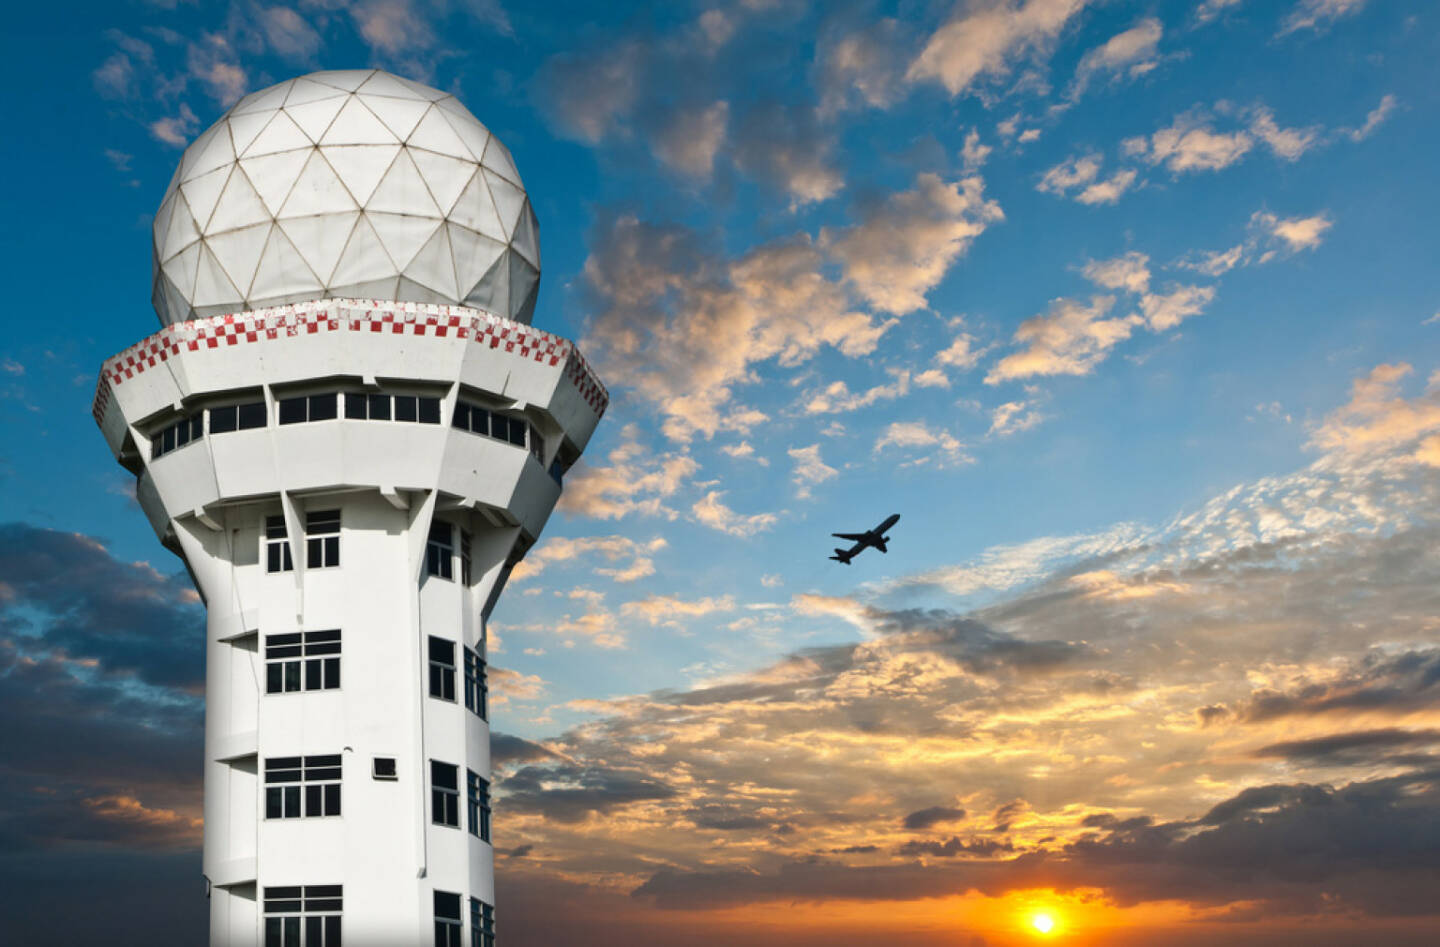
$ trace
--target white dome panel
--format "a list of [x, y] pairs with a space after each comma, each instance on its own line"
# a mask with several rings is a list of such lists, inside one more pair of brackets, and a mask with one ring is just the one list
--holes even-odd
[[504, 318], [529, 321], [539, 277], [538, 233], [530, 205], [508, 151], [454, 96], [378, 69], [317, 72], [247, 95], [186, 150], [154, 221], [154, 305], [163, 323], [314, 298], [350, 296], [481, 307]]

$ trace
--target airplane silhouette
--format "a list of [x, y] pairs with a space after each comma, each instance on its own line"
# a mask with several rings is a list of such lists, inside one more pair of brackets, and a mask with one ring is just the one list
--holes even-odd
[[852, 541], [854, 545], [848, 550], [836, 549], [830, 559], [849, 565], [852, 558], [867, 548], [876, 548], [882, 553], [887, 552], [886, 544], [890, 538], [883, 534], [900, 519], [900, 514], [892, 514], [875, 528], [862, 533], [836, 533], [831, 536]]

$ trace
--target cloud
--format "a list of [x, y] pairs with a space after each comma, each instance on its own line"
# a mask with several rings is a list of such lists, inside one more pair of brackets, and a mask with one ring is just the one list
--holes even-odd
[[1254, 138], [1247, 131], [1215, 132], [1210, 119], [1203, 112], [1196, 110], [1177, 117], [1171, 125], [1155, 132], [1148, 141], [1143, 138], [1126, 140], [1125, 149], [1128, 154], [1141, 157], [1153, 165], [1163, 164], [1174, 174], [1202, 171], [1215, 171], [1228, 167], [1243, 158], [1254, 146]]
[[283, 58], [292, 62], [311, 63], [321, 48], [322, 40], [318, 32], [301, 16], [294, 10], [284, 6], [256, 7], [251, 15], [253, 22], [264, 34], [264, 46]]
[[595, 144], [619, 129], [621, 120], [629, 115], [640, 95], [643, 75], [647, 64], [646, 48], [638, 39], [608, 44], [598, 50], [581, 53], [567, 53], [554, 56], [542, 65], [537, 78], [539, 93], [548, 111], [563, 133], [590, 144]]
[[1377, 107], [1368, 113], [1365, 121], [1360, 127], [1351, 129], [1346, 133], [1351, 140], [1358, 142], [1367, 138], [1386, 121], [1398, 106], [1398, 99], [1393, 94], [1385, 94]]
[[1181, 286], [1166, 294], [1146, 294], [1141, 299], [1141, 309], [1149, 329], [1156, 332], [1166, 331], [1179, 325], [1183, 320], [1200, 313], [1214, 299], [1215, 291], [1213, 287]]
[[1363, 8], [1366, 0], [1300, 0], [1284, 20], [1276, 36], [1282, 36], [1305, 29], [1320, 31], [1339, 18], [1357, 13]]
[[838, 476], [838, 471], [824, 463], [820, 456], [821, 445], [817, 443], [806, 447], [789, 449], [787, 453], [795, 463], [791, 479], [797, 486], [797, 498], [809, 498], [812, 486]]
[[1005, 218], [997, 202], [985, 199], [983, 181], [977, 174], [949, 183], [933, 173], [919, 174], [912, 189], [890, 195], [883, 203], [862, 207], [858, 224], [843, 229], [822, 229], [819, 244], [842, 265], [847, 282], [875, 309], [899, 316], [926, 306], [926, 294], [938, 284], [954, 262], [987, 227]]
[[903, 827], [910, 830], [922, 830], [930, 828], [938, 824], [963, 820], [966, 816], [966, 809], [946, 806], [933, 806], [909, 813], [902, 820]]
[[643, 599], [625, 603], [621, 608], [622, 615], [641, 618], [652, 626], [661, 625], [677, 628], [682, 627], [678, 619], [703, 617], [718, 612], [734, 611], [735, 603], [732, 596], [706, 597], [695, 600], [684, 600], [662, 595], [653, 595]]
[[1079, 98], [1094, 77], [1101, 74], [1126, 75], [1132, 78], [1150, 71], [1158, 64], [1158, 45], [1163, 33], [1163, 25], [1153, 16], [1142, 20], [1133, 27], [1116, 35], [1105, 43], [1089, 52], [1082, 58], [1076, 71], [1070, 94], [1071, 99]]
[[591, 240], [592, 252], [585, 265], [585, 279], [599, 309], [584, 343], [606, 377], [622, 378], [664, 416], [664, 432], [675, 441], [745, 426], [746, 416], [731, 405], [733, 387], [751, 381], [753, 364], [774, 358], [781, 367], [793, 367], [810, 359], [824, 344], [850, 356], [869, 354], [889, 326], [853, 309], [842, 286], [824, 276], [822, 251], [804, 234], [764, 244], [736, 258], [727, 258], [686, 228], [649, 224], [630, 214], [601, 220]]
[[962, 159], [964, 171], [968, 174], [972, 174], [978, 171], [988, 159], [993, 149], [981, 143], [978, 130], [972, 129], [965, 137], [962, 148]]
[[937, 450], [916, 460], [907, 461], [905, 465], [925, 464], [933, 461], [941, 465], [973, 462], [971, 458], [963, 452], [964, 444], [944, 430], [932, 430], [924, 420], [891, 422], [875, 442], [872, 452], [879, 453], [890, 448], [905, 451], [912, 451], [918, 448], [936, 448]]
[[567, 474], [565, 488], [557, 505], [558, 510], [565, 513], [602, 519], [619, 519], [632, 514], [660, 515], [673, 519], [678, 513], [664, 504], [700, 469], [698, 464], [685, 452], [652, 452], [640, 443], [636, 425], [626, 425], [621, 432], [621, 443], [607, 454], [607, 466], [593, 466], [582, 461]]
[[1194, 12], [1196, 22], [1202, 24], [1210, 22], [1222, 15], [1224, 12], [1237, 6], [1245, 0], [1203, 0], [1197, 6]]
[[1269, 108], [1261, 106], [1253, 109], [1250, 127], [1251, 132], [1268, 146], [1275, 155], [1290, 161], [1295, 161], [1307, 150], [1315, 144], [1320, 136], [1319, 126], [1303, 129], [1287, 129], [1279, 127], [1274, 120], [1273, 113]]
[[820, 112], [827, 116], [857, 105], [885, 108], [897, 101], [904, 92], [903, 40], [899, 20], [883, 18], [860, 28], [847, 31], [834, 31], [823, 36], [818, 44], [813, 80], [820, 93]]
[[676, 109], [667, 114], [664, 125], [653, 135], [653, 146], [656, 157], [667, 167], [693, 179], [708, 180], [712, 174], [716, 156], [724, 142], [729, 116], [728, 102], [720, 101], [703, 108]]
[[1411, 730], [1400, 728], [1385, 728], [1335, 734], [1269, 744], [1254, 751], [1254, 755], [1263, 758], [1271, 757], [1310, 762], [1351, 764], [1383, 761], [1397, 750], [1413, 751], [1440, 743], [1440, 730], [1431, 729]]
[[1107, 204], [1115, 204], [1134, 183], [1138, 173], [1132, 169], [1123, 169], [1118, 171], [1109, 178], [1091, 183], [1075, 195], [1075, 201], [1086, 205]]
[[1251, 226], [1268, 236], [1276, 238], [1282, 247], [1291, 252], [1317, 248], [1322, 241], [1323, 235], [1332, 225], [1332, 221], [1324, 214], [1301, 218], [1280, 218], [1268, 212], [1256, 212], [1251, 219]]
[[547, 764], [531, 764], [504, 775], [501, 780], [505, 808], [518, 814], [538, 814], [549, 820], [562, 823], [582, 822], [593, 815], [612, 814], [634, 804], [673, 797], [676, 791], [661, 780], [627, 770], [596, 765], [581, 765], [565, 762], [555, 762]]
[[665, 538], [657, 537], [643, 543], [627, 536], [611, 535], [578, 538], [564, 537], [548, 538], [515, 567], [509, 582], [518, 583], [534, 577], [549, 566], [559, 563], [576, 562], [592, 554], [597, 554], [612, 564], [628, 559], [628, 565], [613, 569], [597, 568], [592, 570], [597, 574], [606, 575], [618, 582], [629, 582], [654, 573], [654, 562], [650, 555], [668, 546]]
[[145, 563], [124, 563], [116, 560], [100, 542], [82, 534], [53, 531], [21, 523], [0, 524], [0, 570], [7, 592], [0, 599], [0, 634], [43, 631], [45, 647], [74, 660], [93, 660], [101, 674], [133, 676], [146, 684], [197, 691], [204, 686], [204, 614], [184, 573], [166, 578]]
[[735, 162], [741, 170], [787, 195], [795, 206], [826, 200], [840, 189], [845, 180], [832, 155], [835, 144], [832, 134], [820, 125], [813, 109], [768, 102], [751, 108], [739, 121], [734, 146]]
[[804, 406], [805, 413], [809, 415], [851, 412], [880, 402], [898, 399], [908, 394], [911, 379], [908, 372], [891, 370], [895, 380], [891, 383], [873, 386], [860, 393], [851, 393], [844, 379], [832, 382], [819, 392], [807, 396]]
[[1023, 321], [1015, 333], [1014, 341], [1026, 348], [1006, 356], [993, 365], [985, 378], [986, 385], [1037, 376], [1070, 375], [1086, 375], [1107, 356], [1111, 348], [1128, 338], [1142, 321], [1138, 315], [1107, 318], [1115, 302], [1114, 296], [1093, 296], [1088, 303], [1062, 298], [1052, 302], [1049, 313]]
[[177, 115], [158, 119], [150, 123], [148, 127], [153, 137], [162, 142], [177, 148], [185, 147], [198, 130], [199, 120], [187, 104], [182, 102], [179, 106]]
[[738, 444], [721, 445], [720, 450], [730, 457], [738, 459], [751, 459], [762, 466], [769, 467], [769, 459], [757, 454], [754, 447], [747, 441], [742, 441]]
[[1334, 715], [1354, 716], [1371, 714], [1404, 715], [1440, 707], [1440, 652], [1429, 647], [1392, 653], [1376, 648], [1339, 668], [1318, 677], [1303, 675], [1283, 689], [1260, 689], [1233, 708], [1236, 719], [1246, 723], [1261, 723], [1283, 718]]
[[1222, 251], [1203, 251], [1175, 261], [1174, 266], [1195, 271], [1216, 278], [1237, 267], [1263, 264], [1309, 249], [1316, 249], [1333, 223], [1325, 212], [1307, 217], [1281, 218], [1268, 211], [1256, 211], [1248, 221], [1246, 240]]
[[1119, 290], [1134, 293], [1145, 293], [1148, 289], [1151, 275], [1148, 255], [1136, 251], [1129, 251], [1123, 255], [1108, 260], [1090, 261], [1082, 269], [1083, 275], [1089, 280], [1104, 289]]
[[1400, 395], [1400, 382], [1414, 370], [1408, 363], [1379, 364], [1366, 375], [1353, 381], [1351, 400], [1325, 417], [1312, 433], [1309, 446], [1353, 460], [1383, 458], [1392, 462], [1429, 464], [1432, 456], [1427, 449], [1440, 429], [1440, 390], [1433, 384], [1417, 398], [1407, 399]]
[[777, 517], [773, 513], [739, 514], [720, 501], [726, 492], [711, 490], [692, 505], [691, 512], [696, 521], [715, 530], [739, 537], [747, 537], [769, 529], [775, 524]]
[[1048, 55], [1049, 49], [1063, 28], [1085, 5], [1084, 0], [985, 0], [977, 3], [957, 4], [952, 18], [932, 35], [907, 69], [906, 78], [913, 83], [937, 81], [954, 97], [968, 91], [982, 81], [1004, 78], [1016, 62], [1027, 56], [1039, 59]]
[[958, 333], [949, 345], [935, 354], [934, 359], [935, 363], [943, 366], [966, 370], [973, 369], [987, 349], [974, 349], [974, 337], [966, 333]]
[[1085, 185], [1095, 180], [1102, 164], [1103, 158], [1097, 153], [1072, 157], [1046, 171], [1036, 189], [1062, 196], [1072, 189]]
[[1003, 437], [1030, 429], [1042, 422], [1046, 418], [1028, 401], [1021, 400], [998, 405], [992, 412], [989, 434]]

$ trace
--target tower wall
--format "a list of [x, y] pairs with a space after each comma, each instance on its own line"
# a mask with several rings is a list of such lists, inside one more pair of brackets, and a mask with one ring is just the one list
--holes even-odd
[[[211, 889], [211, 943], [217, 947], [263, 944], [266, 889], [341, 885], [344, 940], [353, 947], [432, 943], [433, 892], [460, 894], [468, 945], [470, 898], [494, 905], [493, 848], [468, 830], [467, 771], [489, 782], [489, 721], [465, 705], [466, 649], [486, 660], [485, 621], [513, 565], [535, 541], [559, 494], [562, 469], [579, 456], [605, 407], [605, 392], [570, 342], [463, 307], [328, 300], [174, 325], [106, 363], [96, 401], [96, 417], [120, 462], [137, 474], [139, 501], [163, 542], [184, 559], [207, 606], [204, 870]], [[301, 818], [272, 813], [268, 772], [290, 758], [335, 776], [325, 757], [338, 757], [339, 814], [309, 816], [310, 782], [300, 783]], [[456, 767], [458, 826], [437, 825], [431, 761]], [[430, 638], [453, 644], [452, 693], [432, 697]], [[309, 639], [339, 631], [338, 687], [326, 686], [327, 642]], [[320, 416], [280, 423], [296, 402], [313, 396]], [[486, 434], [454, 426], [473, 409], [485, 413]], [[232, 407], [264, 422], [227, 431]], [[436, 524], [446, 525], [451, 547], [427, 548]], [[427, 416], [401, 420], [402, 399], [412, 399]], [[361, 403], [390, 418], [346, 416]], [[292, 688], [284, 664], [299, 660], [300, 685]], [[395, 760], [394, 777], [376, 772], [376, 758]], [[316, 687], [310, 688], [309, 661], [320, 661]], [[323, 405], [336, 394], [332, 418]]]

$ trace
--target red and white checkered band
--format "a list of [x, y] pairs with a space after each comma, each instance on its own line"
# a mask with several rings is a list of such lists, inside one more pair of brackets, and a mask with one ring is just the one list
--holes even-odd
[[110, 396], [110, 389], [179, 353], [338, 331], [363, 332], [457, 340], [471, 339], [490, 348], [554, 367], [565, 362], [565, 375], [597, 414], [602, 416], [608, 404], [608, 392], [573, 343], [561, 337], [478, 310], [456, 306], [374, 300], [320, 300], [181, 322], [167, 327], [104, 362], [92, 412], [99, 423]]

